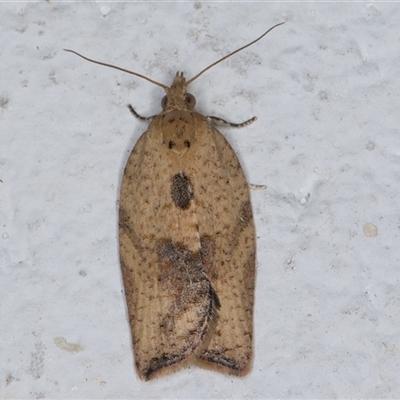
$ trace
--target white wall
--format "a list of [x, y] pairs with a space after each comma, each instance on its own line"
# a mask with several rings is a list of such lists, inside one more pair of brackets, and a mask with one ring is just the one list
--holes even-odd
[[[0, 291], [0, 397], [5, 398], [289, 398], [400, 397], [399, 361], [400, 295], [399, 204], [400, 152], [399, 118], [400, 94], [400, 15], [397, 3], [294, 3], [149, 3], [60, 3], [53, 1], [38, 3], [0, 3]], [[221, 129], [237, 152], [251, 184], [267, 184], [267, 190], [251, 191], [258, 238], [258, 262], [255, 316], [255, 358], [252, 373], [242, 380], [193, 367], [148, 383], [140, 382], [135, 374], [119, 266], [117, 232], [118, 191], [126, 158], [147, 124], [134, 119], [125, 106], [130, 103], [144, 116], [160, 112], [161, 89], [133, 76], [91, 64], [61, 49], [70, 48], [91, 57], [142, 73], [168, 85], [178, 69], [190, 77], [220, 57], [255, 38], [275, 23], [287, 21], [254, 46], [208, 72], [192, 84], [191, 91], [197, 97], [198, 111], [239, 122], [257, 114], [259, 121], [243, 129]], [[379, 235], [369, 238], [367, 222], [377, 227]]]

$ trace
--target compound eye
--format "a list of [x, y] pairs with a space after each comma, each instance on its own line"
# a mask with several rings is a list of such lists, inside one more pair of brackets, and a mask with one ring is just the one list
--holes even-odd
[[165, 96], [162, 98], [161, 105], [163, 110], [167, 109], [166, 108], [167, 100], [167, 96]]
[[185, 99], [186, 103], [189, 107], [194, 108], [195, 104], [196, 104], [196, 100], [194, 96], [192, 94], [188, 93], [185, 94]]

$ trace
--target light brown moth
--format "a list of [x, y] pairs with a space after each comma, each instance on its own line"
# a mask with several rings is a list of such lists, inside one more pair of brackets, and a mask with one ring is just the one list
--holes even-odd
[[257, 39], [224, 57], [203, 70], [188, 82], [179, 71], [170, 87], [128, 70], [87, 58], [71, 50], [67, 50], [89, 61], [114, 68], [143, 78], [163, 88], [167, 94], [162, 101], [163, 111], [158, 115], [147, 118], [140, 117], [130, 105], [129, 110], [138, 118], [151, 120], [150, 126], [137, 142], [127, 162], [122, 181], [119, 205], [119, 240], [121, 267], [131, 328], [136, 368], [140, 378], [148, 380], [180, 367], [193, 363], [233, 375], [243, 376], [250, 370], [252, 358], [253, 314], [256, 243], [248, 183], [233, 149], [222, 135], [211, 123], [239, 126], [244, 126], [254, 121], [255, 117], [241, 124], [232, 124], [215, 117], [205, 117], [194, 110], [195, 99], [187, 90], [188, 85], [213, 66], [260, 40], [280, 23], [271, 28]]

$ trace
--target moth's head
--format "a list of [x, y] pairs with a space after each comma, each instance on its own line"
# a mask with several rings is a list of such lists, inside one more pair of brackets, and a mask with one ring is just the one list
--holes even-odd
[[188, 86], [185, 78], [182, 72], [177, 72], [171, 87], [164, 87], [167, 95], [163, 97], [161, 104], [164, 111], [173, 110], [193, 110], [196, 102], [195, 97], [191, 94], [186, 91]]

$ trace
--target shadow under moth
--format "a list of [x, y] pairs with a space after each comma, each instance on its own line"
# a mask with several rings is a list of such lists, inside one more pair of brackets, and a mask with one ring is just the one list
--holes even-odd
[[245, 126], [254, 121], [255, 117], [241, 124], [232, 124], [215, 117], [206, 117], [195, 111], [195, 98], [187, 92], [188, 85], [213, 66], [260, 40], [280, 23], [271, 28], [257, 39], [215, 62], [187, 81], [179, 71], [170, 87], [154, 81], [140, 74], [109, 64], [90, 59], [71, 50], [67, 50], [89, 61], [126, 72], [145, 79], [163, 88], [166, 94], [162, 102], [163, 112], [150, 118], [140, 117], [130, 105], [129, 110], [138, 118], [151, 121], [150, 125], [134, 146], [124, 170], [119, 201], [119, 243], [122, 274], [131, 329], [136, 369], [140, 378], [148, 380], [192, 363], [241, 377], [249, 372], [252, 360], [253, 314], [256, 245], [249, 187], [235, 152], [223, 136], [213, 125]]

